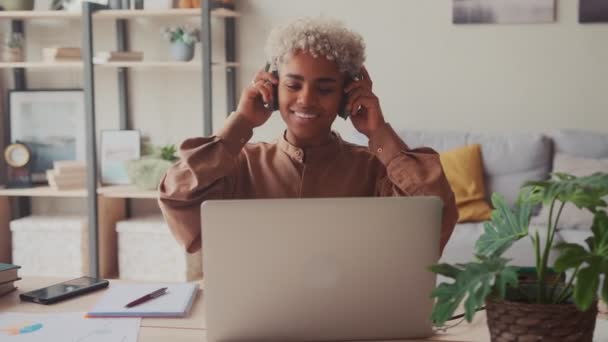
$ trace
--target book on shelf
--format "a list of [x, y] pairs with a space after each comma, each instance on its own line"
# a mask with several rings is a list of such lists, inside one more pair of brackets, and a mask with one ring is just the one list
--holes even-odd
[[20, 266], [4, 263], [0, 263], [0, 296], [4, 295], [11, 292], [16, 289], [14, 282], [22, 279], [18, 277], [18, 270]]
[[46, 173], [49, 186], [55, 190], [61, 190], [78, 189], [86, 187], [86, 175], [87, 174], [83, 173], [77, 176], [56, 174], [55, 170], [49, 169]]
[[101, 52], [98, 52], [93, 59], [94, 64], [103, 64], [109, 62], [114, 62], [123, 61], [127, 62], [142, 61], [143, 59], [143, 52], [135, 51], [105, 51]]
[[81, 189], [86, 187], [86, 163], [82, 161], [55, 161], [53, 164], [53, 168], [46, 171], [47, 180], [50, 187], [55, 190]]
[[82, 57], [81, 56], [81, 49], [77, 47], [51, 47], [49, 48], [42, 48], [42, 54], [43, 60], [47, 62], [75, 61], [80, 61]]
[[53, 164], [53, 171], [54, 169], [57, 173], [72, 172], [86, 172], [86, 162], [84, 161], [67, 160], [63, 161], [54, 161]]

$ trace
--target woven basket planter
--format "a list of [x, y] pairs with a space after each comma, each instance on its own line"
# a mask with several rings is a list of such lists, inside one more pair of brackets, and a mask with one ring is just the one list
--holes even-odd
[[492, 342], [534, 342], [538, 341], [547, 342], [592, 342], [597, 313], [597, 303], [592, 304], [591, 308], [584, 312], [579, 311], [574, 304], [532, 304], [519, 302], [499, 301], [486, 300], [487, 321]]

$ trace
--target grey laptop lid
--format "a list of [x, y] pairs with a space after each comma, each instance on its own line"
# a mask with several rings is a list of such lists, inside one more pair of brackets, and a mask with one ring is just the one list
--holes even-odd
[[299, 199], [239, 200], [206, 201], [202, 206], [202, 229], [204, 293], [208, 341], [309, 341], [372, 340], [425, 337], [432, 335], [432, 326], [429, 319], [433, 302], [429, 296], [435, 284], [435, 275], [426, 269], [438, 260], [441, 223], [442, 201], [436, 197], [389, 197], [383, 198]]

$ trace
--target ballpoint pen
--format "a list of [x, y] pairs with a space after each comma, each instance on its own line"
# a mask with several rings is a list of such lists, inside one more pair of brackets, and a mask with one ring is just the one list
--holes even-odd
[[166, 293], [167, 287], [162, 288], [155, 291], [145, 295], [137, 299], [136, 299], [129, 303], [125, 305], [126, 308], [130, 308], [148, 301], [152, 299], [156, 298]]

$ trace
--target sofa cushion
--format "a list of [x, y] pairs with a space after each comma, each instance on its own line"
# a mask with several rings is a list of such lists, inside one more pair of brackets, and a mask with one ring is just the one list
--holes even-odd
[[486, 187], [489, 199], [492, 193], [496, 192], [504, 196], [508, 203], [512, 204], [516, 201], [520, 188], [526, 181], [547, 179], [550, 171], [552, 156], [552, 148], [550, 139], [541, 134], [529, 133], [495, 134], [470, 134], [467, 140], [469, 144], [479, 143], [482, 147], [482, 155], [486, 181]]
[[578, 244], [582, 246], [587, 246], [585, 241], [588, 237], [592, 236], [592, 232], [587, 230], [577, 230], [567, 229], [565, 230], [560, 230], [558, 233], [563, 241], [569, 243], [573, 243]]
[[608, 158], [608, 133], [604, 133], [576, 130], [561, 130], [551, 134], [555, 145], [556, 152], [576, 156], [590, 158]]
[[454, 193], [459, 216], [458, 222], [475, 222], [484, 221], [490, 219], [491, 208], [486, 201], [486, 194], [484, 181], [483, 168], [481, 161], [481, 148], [479, 144], [474, 144], [447, 151], [440, 153], [440, 160], [447, 179]]

